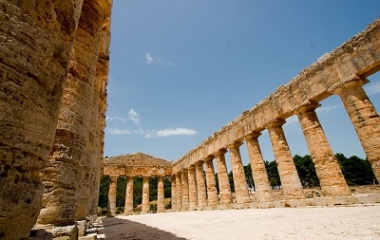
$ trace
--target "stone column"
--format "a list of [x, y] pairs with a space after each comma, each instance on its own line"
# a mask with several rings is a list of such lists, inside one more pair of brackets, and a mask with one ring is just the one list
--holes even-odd
[[253, 133], [245, 137], [246, 142], [251, 165], [252, 174], [255, 186], [255, 189], [257, 200], [261, 202], [269, 201], [273, 201], [272, 189], [269, 181], [268, 176], [264, 162], [261, 152], [260, 146], [258, 141], [258, 137], [262, 134], [258, 133]]
[[320, 184], [322, 193], [326, 196], [335, 196], [350, 195], [351, 192], [342, 173], [341, 169], [336, 159], [327, 139], [314, 109], [320, 105], [317, 104], [312, 104], [301, 107], [296, 113], [303, 130], [310, 154], [315, 166], [316, 171]]
[[164, 183], [163, 178], [164, 177], [160, 176], [158, 178], [158, 184], [157, 201], [157, 212], [160, 213], [165, 212], [164, 189]]
[[148, 213], [150, 211], [149, 198], [149, 177], [145, 176], [143, 178], [143, 188], [142, 195], [143, 193], [142, 200], [142, 206], [141, 213]]
[[182, 209], [182, 183], [181, 172], [178, 172], [176, 175], [176, 199], [177, 211], [181, 211]]
[[282, 126], [285, 122], [284, 120], [278, 120], [278, 121], [271, 123], [267, 126], [274, 153], [281, 182], [285, 198], [292, 199], [303, 198], [302, 187], [291, 153], [286, 139], [283, 131]]
[[125, 215], [129, 215], [129, 214], [133, 213], [133, 187], [134, 177], [132, 176], [127, 176], [126, 179], [126, 189], [125, 202], [124, 213]]
[[226, 165], [225, 156], [226, 151], [227, 150], [223, 149], [215, 153], [217, 166], [218, 178], [219, 187], [220, 201], [221, 204], [230, 204], [232, 201], [231, 189], [228, 174]]
[[195, 167], [194, 165], [190, 165], [188, 171], [189, 192], [189, 210], [192, 211], [196, 210], [197, 209], [198, 201], [197, 193], [196, 176]]
[[205, 179], [203, 167], [203, 161], [200, 161], [196, 163], [196, 174], [197, 184], [198, 202], [198, 209], [201, 210], [202, 210], [207, 206], [206, 191]]
[[234, 142], [236, 143], [229, 144], [230, 156], [232, 167], [233, 176], [235, 188], [236, 199], [237, 203], [241, 204], [242, 203], [248, 203], [251, 201], [250, 198], [246, 180], [244, 171], [243, 167], [239, 148], [241, 144], [240, 142]]
[[205, 159], [206, 167], [206, 174], [207, 194], [207, 200], [208, 206], [217, 206], [219, 201], [218, 196], [216, 184], [214, 167], [213, 164], [213, 157], [212, 157]]
[[369, 80], [363, 79], [358, 79], [344, 84], [334, 92], [339, 95], [344, 105], [354, 127], [358, 137], [367, 156], [368, 160], [371, 165], [374, 174], [378, 182], [380, 182], [380, 118], [376, 110], [362, 87], [362, 85]]
[[0, 233], [2, 239], [21, 239], [29, 236], [29, 231], [35, 223], [41, 208], [41, 198], [44, 188], [40, 179], [40, 172], [47, 164], [54, 140], [57, 120], [63, 93], [68, 64], [81, 11], [83, 0], [69, 0], [60, 2], [42, 1], [35, 2], [25, 1], [0, 1], [0, 15], [1, 23], [0, 34], [1, 38], [0, 43], [1, 48], [0, 55], [0, 109], [0, 153], [1, 157], [0, 172]]
[[183, 169], [181, 172], [182, 188], [182, 211], [188, 211], [189, 207], [189, 194], [188, 177], [188, 171], [187, 169]]
[[107, 217], [112, 217], [116, 216], [116, 200], [117, 186], [117, 182], [118, 176], [110, 176], [110, 182], [108, 196]]
[[176, 190], [176, 177], [177, 176], [173, 175], [171, 177], [171, 211], [176, 211], [177, 209], [177, 203], [176, 199], [177, 201]]

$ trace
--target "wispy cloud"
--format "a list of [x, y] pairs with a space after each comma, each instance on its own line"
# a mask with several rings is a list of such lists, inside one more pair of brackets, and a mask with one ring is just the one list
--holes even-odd
[[115, 135], [131, 135], [132, 133], [131, 131], [127, 129], [113, 128], [109, 128], [109, 130], [108, 130], [110, 134]]
[[140, 128], [136, 130], [129, 129], [113, 128], [109, 128], [107, 133], [114, 135], [138, 135], [143, 136], [146, 138], [157, 138], [161, 137], [180, 136], [188, 136], [197, 134], [196, 130], [184, 128], [173, 128], [158, 130], [145, 130]]
[[369, 96], [372, 95], [380, 94], [380, 81], [376, 81], [378, 82], [371, 82], [364, 86], [364, 88], [366, 92]]
[[146, 53], [145, 55], [146, 59], [146, 63], [149, 64], [153, 63], [154, 59], [151, 53]]
[[341, 103], [337, 103], [339, 104], [336, 104], [328, 106], [323, 106], [316, 109], [316, 112], [320, 114], [330, 112], [339, 108], [343, 107], [343, 104]]
[[124, 123], [126, 123], [127, 119], [123, 117], [117, 116], [107, 116], [106, 119], [106, 121], [120, 121]]
[[158, 137], [178, 136], [183, 135], [194, 135], [198, 133], [194, 130], [185, 128], [171, 128], [169, 129], [158, 130], [156, 133]]
[[174, 64], [171, 61], [163, 59], [163, 58], [155, 56], [152, 56], [154, 55], [150, 53], [146, 53], [145, 56], [146, 64], [150, 65], [151, 64], [156, 64], [162, 66], [170, 66]]
[[130, 120], [136, 124], [139, 124], [139, 116], [137, 112], [132, 108], [128, 113], [129, 117]]

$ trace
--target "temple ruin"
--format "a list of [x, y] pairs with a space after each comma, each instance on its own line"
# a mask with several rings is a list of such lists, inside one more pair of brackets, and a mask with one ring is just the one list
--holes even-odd
[[[109, 195], [109, 215], [115, 215], [115, 178], [120, 175], [131, 179], [135, 176], [142, 176], [144, 180], [145, 197], [149, 195], [147, 177], [157, 177], [161, 187], [163, 176], [170, 176], [172, 181], [172, 211], [181, 211], [257, 207], [257, 208], [295, 206], [323, 205], [380, 202], [380, 193], [361, 195], [352, 194], [344, 178], [315, 111], [321, 101], [333, 95], [338, 95], [346, 109], [378, 182], [380, 181], [380, 118], [362, 86], [368, 82], [367, 77], [380, 70], [380, 18], [371, 23], [366, 29], [331, 52], [324, 55], [285, 85], [281, 86], [265, 99], [222, 128], [172, 164], [143, 154], [128, 155], [103, 161], [104, 135], [108, 74], [111, 14], [112, 0], [76, 0], [54, 1], [42, 0], [18, 1], [0, 0], [0, 108], [0, 156], [0, 239], [37, 239], [30, 235], [31, 228], [44, 229], [43, 233], [57, 239], [77, 239], [84, 234], [82, 226], [89, 227], [97, 216], [99, 182], [102, 174], [111, 176], [111, 185]], [[295, 168], [282, 126], [289, 116], [298, 116], [321, 186], [321, 197], [306, 198]], [[280, 198], [274, 195], [269, 184], [258, 141], [261, 132], [268, 129], [282, 184], [282, 194]], [[256, 188], [253, 199], [246, 186], [239, 146], [246, 142]], [[229, 152], [234, 179], [235, 193], [232, 193], [228, 180], [225, 155]], [[129, 180], [125, 213], [130, 213], [131, 184]], [[143, 212], [147, 212], [149, 200], [143, 199]], [[215, 178], [215, 165], [218, 173], [218, 185]], [[162, 201], [162, 190], [159, 190], [159, 202]], [[160, 202], [160, 212], [164, 211]]]

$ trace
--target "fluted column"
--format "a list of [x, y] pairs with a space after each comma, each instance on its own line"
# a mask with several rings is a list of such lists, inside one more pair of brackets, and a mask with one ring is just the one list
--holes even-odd
[[318, 178], [320, 183], [322, 193], [326, 196], [333, 196], [350, 195], [351, 192], [342, 173], [341, 169], [321, 126], [316, 113], [314, 110], [320, 104], [311, 104], [300, 108], [297, 112], [296, 112], [304, 134], [312, 160], [313, 160]]
[[261, 152], [260, 146], [258, 141], [258, 137], [262, 134], [258, 133], [253, 133], [245, 137], [247, 145], [248, 152], [250, 160], [253, 180], [254, 180], [256, 196], [258, 201], [273, 201], [272, 189], [269, 181], [267, 172]]
[[188, 174], [189, 192], [189, 210], [192, 211], [197, 209], [198, 199], [197, 193], [196, 176], [195, 167], [194, 165], [190, 165], [188, 170]]
[[163, 178], [164, 177], [160, 176], [158, 178], [158, 184], [157, 201], [157, 212], [160, 213], [165, 212], [164, 192], [164, 183]]
[[112, 217], [116, 215], [116, 198], [117, 186], [117, 182], [118, 176], [110, 176], [110, 182], [108, 196], [107, 217]]
[[217, 206], [218, 204], [218, 196], [216, 184], [214, 167], [213, 162], [213, 157], [211, 157], [206, 159], [205, 160], [206, 166], [205, 170], [206, 174], [207, 194], [207, 200], [208, 206]]
[[229, 144], [230, 156], [232, 167], [233, 176], [235, 188], [236, 199], [237, 203], [248, 203], [250, 202], [250, 198], [246, 180], [244, 171], [243, 167], [239, 148], [241, 144], [240, 142], [236, 142], [236, 143]]
[[141, 213], [148, 213], [150, 209], [149, 200], [149, 177], [143, 177], [143, 188], [142, 195], [143, 193], [142, 200], [142, 208]]
[[218, 178], [219, 187], [220, 201], [221, 204], [229, 204], [232, 202], [231, 189], [228, 174], [226, 165], [225, 156], [226, 151], [227, 150], [223, 149], [215, 153], [217, 166]]
[[126, 179], [126, 190], [125, 201], [124, 214], [126, 214], [127, 215], [132, 213], [133, 211], [133, 185], [134, 177], [132, 176], [127, 176]]
[[335, 93], [339, 95], [344, 105], [354, 127], [358, 137], [367, 156], [368, 160], [371, 165], [374, 174], [378, 182], [380, 182], [380, 118], [376, 110], [362, 87], [362, 85], [369, 80], [363, 79], [357, 79], [356, 81], [352, 81], [347, 83], [336, 90]]
[[267, 126], [274, 153], [281, 182], [282, 187], [284, 192], [284, 196], [289, 199], [296, 198], [303, 198], [302, 189], [303, 189], [295, 166], [285, 135], [282, 126], [285, 122], [284, 120], [280, 120], [272, 123]]
[[176, 197], [177, 199], [176, 192], [176, 176], [174, 175], [172, 175], [171, 180], [171, 211], [176, 211], [177, 209], [177, 202]]
[[181, 174], [179, 171], [176, 175], [176, 207], [177, 205], [176, 211], [181, 211], [182, 209], [182, 181]]
[[203, 209], [207, 206], [206, 192], [205, 179], [203, 168], [203, 161], [199, 161], [196, 165], [196, 172], [197, 184], [198, 202], [198, 209], [202, 210]]
[[189, 194], [188, 177], [188, 171], [187, 169], [183, 169], [181, 172], [182, 184], [182, 211], [187, 211], [189, 208]]

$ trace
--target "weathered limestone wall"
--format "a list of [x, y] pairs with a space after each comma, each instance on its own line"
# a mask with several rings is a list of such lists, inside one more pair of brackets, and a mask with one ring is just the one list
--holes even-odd
[[74, 46], [71, 56], [62, 105], [60, 111], [54, 144], [48, 165], [41, 174], [45, 187], [45, 192], [42, 199], [42, 209], [38, 221], [41, 224], [67, 225], [74, 224], [75, 220], [83, 220], [89, 213], [91, 195], [90, 191], [99, 169], [99, 151], [94, 151], [95, 147], [99, 147], [98, 140], [98, 123], [99, 97], [95, 87], [96, 75], [102, 26], [110, 10], [110, 2], [106, 0], [89, 1], [85, 0], [83, 4], [82, 12], [79, 22]]
[[40, 200], [43, 190], [39, 174], [47, 162], [54, 139], [60, 103], [63, 92], [68, 63], [82, 6], [82, 0], [51, 1], [45, 0], [30, 0], [26, 1], [0, 0], [0, 77], [0, 153], [1, 157], [0, 174], [0, 237], [6, 239], [19, 239], [28, 236], [29, 229], [35, 224], [41, 205]]
[[190, 151], [174, 163], [173, 173], [176, 173], [215, 153], [221, 149], [227, 149], [228, 145], [237, 141], [241, 141], [252, 132], [260, 132], [266, 128], [270, 123], [275, 122], [279, 119], [285, 119], [290, 116], [301, 107], [311, 102], [318, 102], [332, 95], [337, 88], [348, 82], [355, 81], [359, 78], [369, 76], [380, 69], [380, 19], [378, 19], [363, 31], [333, 51], [322, 56], [318, 61], [302, 71], [286, 85], [280, 87], [272, 94], [251, 109], [246, 111], [240, 116], [215, 133], [199, 145]]

